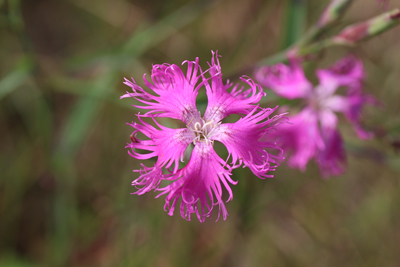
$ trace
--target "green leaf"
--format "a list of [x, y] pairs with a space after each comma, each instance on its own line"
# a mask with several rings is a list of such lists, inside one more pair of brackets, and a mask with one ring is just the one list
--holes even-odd
[[4, 77], [0, 80], [0, 100], [13, 91], [23, 84], [28, 76], [29, 72], [29, 68], [26, 66], [28, 66], [26, 62], [24, 62], [17, 64], [17, 65], [13, 71]]
[[306, 0], [290, 0], [287, 7], [286, 24], [286, 30], [283, 31], [286, 33], [283, 45], [283, 48], [287, 48], [296, 42], [302, 35], [305, 31], [306, 23], [307, 10], [306, 9]]

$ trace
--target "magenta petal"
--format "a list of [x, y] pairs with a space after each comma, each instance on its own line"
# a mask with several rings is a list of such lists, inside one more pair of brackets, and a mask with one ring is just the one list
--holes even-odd
[[314, 157], [319, 150], [324, 148], [324, 144], [320, 132], [318, 125], [318, 114], [310, 108], [306, 108], [298, 114], [292, 116], [288, 116], [289, 121], [276, 127], [276, 131], [271, 131], [270, 136], [275, 139], [285, 152], [291, 153], [288, 163], [291, 168], [298, 168], [302, 171], [304, 171], [308, 162]]
[[[204, 84], [207, 90], [208, 104], [204, 117], [206, 121], [212, 121], [216, 123], [231, 114], [248, 114], [261, 99], [265, 94], [260, 86], [255, 83], [249, 78], [241, 78], [242, 81], [246, 83], [250, 88], [245, 90], [243, 86], [235, 85], [230, 92], [226, 91], [234, 85], [228, 81], [224, 86], [222, 79], [221, 67], [218, 58], [220, 56], [212, 51], [213, 55], [210, 66], [209, 73], [211, 76], [211, 87], [208, 82]], [[206, 80], [204, 76], [202, 80]]]
[[156, 165], [157, 166], [151, 167], [147, 167], [142, 164], [142, 169], [138, 170], [134, 170], [134, 172], [139, 172], [140, 176], [132, 182], [132, 186], [136, 187], [137, 191], [132, 194], [134, 194], [141, 195], [150, 191], [157, 188], [159, 185], [161, 181], [162, 175], [162, 171], [160, 167]]
[[217, 131], [216, 130], [211, 139], [219, 141], [225, 145], [232, 159], [232, 164], [236, 165], [239, 160], [239, 165], [243, 164], [247, 167], [249, 167], [256, 176], [260, 178], [272, 178], [273, 176], [266, 173], [273, 170], [279, 165], [276, 160], [282, 158], [267, 152], [270, 150], [278, 150], [280, 153], [281, 149], [276, 144], [270, 141], [266, 141], [265, 135], [271, 128], [272, 124], [283, 115], [279, 115], [269, 119], [269, 115], [277, 109], [263, 109], [256, 114], [257, 106], [253, 111], [246, 116], [235, 123], [222, 124]]
[[373, 134], [364, 130], [361, 126], [362, 110], [364, 105], [367, 104], [377, 104], [377, 100], [373, 97], [368, 95], [364, 95], [356, 94], [347, 97], [348, 101], [348, 106], [346, 110], [344, 110], [344, 113], [346, 117], [353, 125], [353, 127], [355, 131], [360, 139], [371, 139], [373, 136]]
[[[127, 148], [131, 149], [130, 153], [132, 157], [139, 159], [147, 159], [153, 157], [158, 156], [157, 163], [160, 167], [170, 168], [175, 163], [174, 172], [178, 169], [179, 164], [179, 160], [183, 158], [184, 151], [196, 136], [190, 130], [185, 128], [175, 129], [171, 129], [163, 126], [157, 123], [157, 125], [161, 130], [157, 129], [139, 118], [141, 124], [137, 123], [128, 124], [137, 130], [131, 135], [135, 136], [139, 131], [151, 139], [149, 140], [140, 140], [136, 138], [135, 142], [128, 143]], [[149, 151], [152, 153], [142, 154], [135, 151], [135, 149], [140, 149]]]
[[191, 214], [195, 213], [200, 222], [204, 222], [205, 218], [210, 216], [212, 210], [214, 205], [218, 205], [219, 208], [218, 219], [221, 212], [224, 220], [228, 217], [228, 213], [222, 199], [222, 189], [221, 182], [230, 195], [227, 201], [232, 200], [233, 196], [229, 183], [236, 184], [230, 177], [230, 170], [225, 169], [225, 161], [218, 156], [213, 149], [212, 145], [205, 142], [198, 142], [195, 146], [190, 160], [187, 165], [169, 178], [169, 180], [176, 180], [171, 184], [158, 190], [163, 192], [159, 196], [167, 193], [166, 202], [164, 209], [172, 216], [177, 202], [181, 198], [180, 214], [184, 218], [191, 221]]
[[199, 116], [196, 106], [196, 99], [199, 87], [196, 87], [199, 77], [197, 73], [199, 69], [198, 60], [197, 58], [194, 62], [187, 61], [188, 67], [186, 77], [179, 66], [172, 64], [154, 65], [152, 70], [151, 77], [153, 84], [144, 79], [145, 85], [151, 89], [156, 95], [150, 94], [137, 85], [132, 78], [132, 82], [126, 79], [124, 83], [132, 88], [133, 93], [127, 93], [120, 98], [131, 97], [146, 105], [142, 106], [135, 105], [135, 107], [150, 110], [144, 116], [151, 114], [154, 116], [163, 117], [168, 117], [181, 120], [186, 123], [188, 123]]
[[[323, 110], [319, 111], [318, 115], [321, 126], [322, 129], [326, 128], [335, 129], [337, 128], [338, 119], [334, 112], [328, 109]], [[323, 133], [322, 134], [323, 136]]]
[[363, 66], [362, 62], [358, 60], [353, 56], [349, 56], [339, 60], [328, 69], [321, 69], [317, 71], [317, 75], [320, 81], [320, 86], [327, 92], [324, 94], [330, 95], [334, 93], [339, 86], [345, 86], [353, 90], [357, 90], [361, 89], [362, 83], [365, 75], [364, 74]]
[[372, 96], [359, 93], [355, 93], [347, 96], [334, 96], [326, 101], [326, 106], [333, 111], [345, 113], [344, 114], [351, 124], [352, 123], [353, 127], [359, 138], [364, 140], [372, 138], [373, 134], [366, 131], [361, 127], [362, 111], [365, 104], [376, 105], [378, 104], [378, 101]]
[[324, 178], [329, 178], [329, 176], [343, 174], [346, 168], [346, 157], [344, 149], [344, 145], [341, 137], [338, 131], [334, 129], [324, 128], [323, 126], [322, 132], [325, 148], [321, 150], [316, 157], [316, 161]]
[[[150, 168], [147, 167], [136, 172], [141, 172], [141, 176], [138, 179], [134, 181], [133, 185], [143, 187], [137, 194], [141, 194], [149, 191], [155, 188], [159, 183], [162, 173], [161, 168], [174, 168], [170, 171], [176, 173], [179, 167], [179, 161], [183, 159], [183, 155], [187, 147], [193, 140], [195, 136], [190, 130], [185, 128], [181, 129], [171, 129], [158, 124], [159, 130], [139, 118], [141, 124], [137, 123], [128, 124], [137, 130], [133, 132], [134, 138], [132, 142], [127, 144], [126, 148], [130, 148], [129, 154], [136, 159], [147, 159], [158, 156], [157, 161], [154, 167]], [[152, 139], [148, 140], [140, 140], [135, 136], [139, 132]], [[147, 150], [151, 153], [139, 153], [135, 149]]]
[[296, 60], [291, 60], [290, 66], [281, 63], [271, 66], [264, 66], [260, 68], [256, 71], [256, 80], [261, 84], [269, 88], [273, 91], [280, 96], [289, 99], [301, 98], [305, 98], [311, 93], [312, 85], [306, 78], [302, 67], [300, 63]]
[[346, 168], [346, 159], [343, 141], [338, 131], [336, 130], [337, 126], [337, 117], [331, 110], [325, 110], [320, 112], [321, 131], [321, 135], [324, 143], [324, 147], [319, 149], [319, 151], [316, 156], [316, 161], [324, 178], [328, 178], [329, 176], [342, 174]]

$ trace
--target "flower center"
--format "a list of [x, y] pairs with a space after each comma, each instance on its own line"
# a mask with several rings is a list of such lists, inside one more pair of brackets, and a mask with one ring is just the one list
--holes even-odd
[[205, 119], [200, 119], [200, 121], [195, 122], [191, 122], [187, 125], [188, 129], [192, 131], [195, 135], [196, 136], [193, 140], [193, 143], [196, 144], [196, 142], [201, 142], [205, 141], [208, 145], [209, 143], [213, 144], [213, 140], [209, 139], [211, 138], [213, 133], [217, 127], [222, 123], [220, 122], [215, 124], [213, 120], [207, 121], [203, 120]]
[[326, 94], [322, 93], [318, 90], [314, 90], [314, 91], [309, 97], [307, 101], [309, 106], [311, 106], [314, 110], [318, 111], [326, 108], [326, 105], [329, 100], [332, 96], [330, 94]]

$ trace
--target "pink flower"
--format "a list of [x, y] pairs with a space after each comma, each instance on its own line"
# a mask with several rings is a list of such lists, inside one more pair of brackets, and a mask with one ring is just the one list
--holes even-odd
[[[202, 223], [211, 213], [214, 206], [218, 205], [219, 212], [225, 221], [228, 214], [222, 196], [224, 187], [229, 196], [226, 202], [234, 198], [229, 184], [237, 184], [231, 178], [232, 170], [242, 165], [249, 168], [258, 178], [269, 178], [273, 176], [267, 173], [274, 170], [279, 165], [276, 160], [282, 158], [269, 152], [273, 150], [282, 150], [273, 142], [263, 140], [282, 115], [269, 117], [277, 108], [260, 108], [258, 103], [265, 94], [261, 87], [248, 78], [241, 78], [247, 88], [229, 83], [223, 84], [222, 75], [217, 53], [212, 52], [213, 56], [208, 70], [203, 73], [197, 61], [186, 61], [188, 67], [186, 76], [177, 65], [166, 64], [153, 66], [151, 77], [153, 82], [145, 81], [146, 86], [156, 94], [147, 93], [133, 81], [125, 80], [125, 84], [131, 87], [133, 91], [122, 96], [121, 98], [132, 97], [145, 105], [134, 105], [135, 107], [150, 110], [146, 113], [138, 115], [139, 122], [127, 123], [135, 129], [127, 146], [130, 155], [136, 159], [144, 160], [156, 157], [158, 161], [150, 168], [142, 164], [142, 169], [134, 171], [141, 175], [131, 183], [139, 189], [135, 193], [141, 195], [154, 189], [161, 192], [157, 197], [166, 194], [164, 209], [172, 216], [176, 205], [180, 200], [180, 213], [183, 218], [190, 220], [193, 212]], [[203, 118], [196, 107], [196, 98], [200, 88], [205, 88], [208, 99], [208, 105]], [[180, 120], [185, 124], [186, 128], [172, 129], [161, 125], [156, 121], [155, 117], [168, 117]], [[219, 141], [227, 147], [229, 157], [224, 161], [213, 148], [214, 141]], [[183, 161], [184, 153], [191, 143], [194, 147], [190, 158], [185, 167], [179, 168], [179, 163]], [[222, 123], [222, 119], [231, 114], [239, 114], [243, 116], [235, 123]], [[146, 116], [152, 118], [156, 126], [151, 125], [143, 120]], [[162, 181], [170, 181], [169, 185], [163, 187], [159, 186]], [[138, 139], [138, 133], [147, 137], [147, 140]], [[227, 162], [231, 156], [231, 163]]]
[[[320, 82], [314, 89], [305, 76], [299, 61], [291, 58], [290, 67], [281, 64], [274, 66], [264, 66], [257, 71], [256, 75], [260, 83], [267, 86], [280, 96], [290, 99], [297, 98], [303, 98], [306, 102], [304, 109], [298, 114], [288, 116], [290, 124], [281, 124], [276, 131], [271, 133], [275, 138], [279, 138], [283, 149], [292, 153], [288, 161], [289, 166], [304, 171], [308, 162], [314, 158], [319, 166], [323, 176], [338, 175], [344, 172], [346, 164], [346, 160], [342, 138], [337, 130], [337, 118], [334, 112], [342, 112], [351, 123], [360, 139], [370, 139], [373, 135], [363, 130], [360, 123], [361, 119], [361, 110], [365, 104], [375, 104], [376, 100], [372, 97], [362, 93], [362, 89], [364, 74], [362, 63], [350, 56], [340, 60], [328, 69], [321, 69], [316, 72]], [[276, 72], [270, 71], [277, 68], [286, 70], [287, 74], [284, 78]], [[345, 96], [335, 94], [339, 87], [345, 87], [347, 92]], [[285, 77], [297, 77], [290, 80]]]

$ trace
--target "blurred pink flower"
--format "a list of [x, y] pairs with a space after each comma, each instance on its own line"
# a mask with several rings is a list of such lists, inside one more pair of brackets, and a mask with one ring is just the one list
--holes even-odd
[[[149, 110], [146, 114], [138, 114], [139, 122], [127, 123], [135, 129], [131, 136], [131, 142], [126, 147], [130, 149], [129, 154], [133, 157], [141, 160], [157, 157], [157, 161], [153, 167], [142, 166], [141, 170], [134, 170], [141, 175], [131, 184], [138, 188], [136, 194], [143, 194], [152, 190], [162, 191], [157, 197], [167, 194], [164, 209], [172, 216], [177, 202], [181, 199], [180, 212], [183, 218], [189, 220], [194, 212], [202, 223], [210, 215], [214, 205], [219, 205], [218, 219], [221, 213], [224, 221], [228, 214], [222, 198], [223, 187], [229, 193], [228, 202], [233, 197], [230, 184], [237, 184], [231, 178], [231, 170], [240, 166], [249, 167], [256, 176], [263, 179], [272, 177], [268, 172], [274, 170], [279, 165], [276, 160], [281, 158], [266, 151], [272, 149], [281, 150], [275, 143], [261, 140], [281, 116], [269, 117], [277, 108], [260, 108], [257, 104], [264, 95], [262, 88], [247, 77], [240, 78], [249, 88], [234, 86], [230, 83], [223, 84], [222, 75], [217, 53], [213, 53], [209, 69], [203, 73], [197, 61], [185, 61], [188, 65], [186, 76], [177, 65], [166, 64], [153, 66], [151, 77], [153, 84], [145, 80], [145, 84], [155, 95], [147, 93], [133, 81], [125, 80], [125, 84], [131, 87], [134, 92], [128, 92], [120, 98], [132, 97], [145, 105], [134, 105], [135, 107]], [[203, 118], [196, 107], [196, 97], [201, 87], [205, 87], [208, 99], [208, 105]], [[186, 124], [186, 128], [172, 129], [161, 125], [154, 119], [157, 117], [167, 117], [180, 120]], [[225, 145], [229, 154], [228, 160], [224, 160], [218, 156], [213, 147], [214, 141], [218, 141]], [[179, 165], [189, 144], [195, 145], [187, 165], [179, 169]], [[235, 123], [222, 123], [222, 119], [231, 114], [240, 114], [243, 116]], [[143, 120], [144, 116], [152, 118], [157, 127], [151, 125]], [[162, 180], [172, 181], [168, 186], [159, 187]], [[145, 136], [148, 140], [142, 140], [137, 137], [138, 132]], [[231, 164], [227, 164], [229, 157], [232, 157]], [[163, 168], [167, 170], [167, 174], [163, 174]]]
[[[295, 115], [288, 116], [289, 124], [281, 124], [272, 135], [280, 139], [284, 150], [293, 152], [288, 161], [289, 166], [304, 171], [308, 162], [314, 157], [324, 177], [342, 174], [345, 170], [346, 160], [342, 138], [337, 129], [337, 118], [334, 112], [342, 112], [352, 124], [359, 138], [364, 139], [372, 138], [372, 134], [363, 130], [360, 123], [361, 119], [361, 110], [365, 104], [373, 104], [377, 101], [372, 97], [362, 93], [362, 89], [364, 74], [362, 63], [351, 55], [340, 60], [328, 69], [320, 69], [316, 73], [320, 83], [314, 88], [305, 76], [300, 61], [291, 58], [289, 66], [281, 64], [261, 67], [256, 73], [257, 80], [281, 96], [289, 99], [302, 98], [306, 100], [306, 105], [302, 111]], [[345, 87], [347, 92], [344, 96], [335, 94], [339, 87]]]

